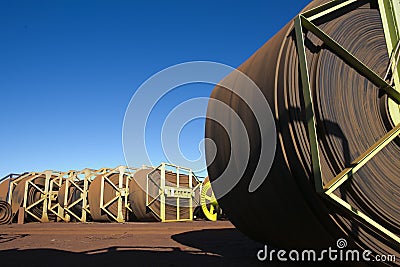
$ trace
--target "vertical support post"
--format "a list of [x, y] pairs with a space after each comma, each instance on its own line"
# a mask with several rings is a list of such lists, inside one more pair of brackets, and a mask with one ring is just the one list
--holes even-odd
[[18, 211], [18, 215], [17, 224], [24, 224], [25, 216], [25, 208], [23, 207], [19, 207]]
[[[179, 222], [180, 218], [180, 199], [178, 196], [176, 200], [177, 202], [177, 219]], [[180, 179], [179, 181], [180, 177], [179, 168], [178, 166], [176, 169], [176, 175], [177, 179], [176, 182], [177, 180], [176, 187], [179, 188], [180, 186]]]
[[[193, 218], [193, 196], [194, 198], [193, 194], [189, 200], [189, 216], [190, 216], [189, 218], [192, 222]], [[193, 189], [193, 174], [191, 168], [189, 171], [189, 188], [192, 189]]]
[[[69, 189], [71, 183], [70, 182], [68, 178], [65, 183], [66, 183], [65, 187], [65, 191], [64, 196], [65, 194], [64, 200], [63, 207], [64, 211], [65, 209], [68, 205], [69, 191], [70, 187]], [[70, 221], [70, 217], [69, 214], [65, 213], [65, 218], [68, 223]]]
[[[58, 204], [57, 205], [57, 221], [61, 221], [61, 218], [64, 218], [65, 220], [65, 212], [64, 207]], [[58, 179], [58, 183], [57, 196], [58, 196], [59, 189], [61, 188], [63, 180], [63, 177], [61, 175], [56, 179]], [[69, 171], [67, 179], [71, 177], [73, 173]], [[51, 199], [49, 205], [51, 206]]]
[[[149, 189], [149, 174], [147, 174], [146, 177], [146, 195], [145, 193], [146, 199], [146, 207], [148, 207], [149, 203], [149, 193], [148, 195]], [[145, 169], [144, 165], [143, 164], [142, 169]]]
[[87, 204], [88, 206], [87, 194], [89, 186], [89, 181], [91, 173], [92, 172], [87, 169], [84, 172], [84, 190], [82, 202], [82, 207], [83, 207], [82, 211], [82, 215], [81, 220], [82, 222], [86, 222], [87, 220]]
[[6, 197], [6, 200], [4, 200], [10, 204], [11, 202], [10, 196], [11, 186], [11, 182], [13, 177], [11, 176], [12, 177], [8, 178], [8, 189]]
[[[42, 219], [42, 222], [49, 222], [48, 215], [48, 203], [49, 201], [48, 196], [46, 196], [43, 201]], [[52, 171], [48, 171], [50, 170], [46, 171], [45, 172], [45, 187], [44, 191], [46, 195], [48, 195], [50, 182], [51, 177], [52, 173]]]
[[[400, 40], [400, 1], [390, 0], [377, 0], [378, 2], [386, 43], [390, 59], [391, 58], [395, 60], [390, 67], [392, 71], [393, 76], [393, 80], [395, 87], [396, 91], [400, 92], [400, 62], [396, 61], [396, 57], [400, 52], [400, 51], [397, 51]], [[400, 124], [400, 109], [399, 105], [392, 100], [388, 98], [388, 107], [390, 115], [395, 125]]]
[[23, 206], [25, 212], [26, 207], [27, 209], [27, 204], [28, 190], [29, 186], [28, 184], [29, 182], [27, 181], [23, 181], [25, 182], [24, 189], [24, 195], [22, 208]]
[[124, 217], [123, 219], [122, 204], [124, 203], [122, 203], [124, 195], [123, 181], [124, 171], [125, 171], [122, 165], [118, 168], [119, 174], [119, 181], [118, 185], [119, 193], [118, 191], [119, 196], [118, 201], [118, 211], [117, 220], [118, 222], [122, 222], [126, 219]]
[[104, 175], [101, 176], [100, 195], [100, 209], [103, 209], [104, 207], [104, 184], [105, 182]]
[[166, 164], [164, 163], [162, 163], [161, 168], [161, 178], [160, 185], [161, 189], [160, 200], [160, 215], [162, 222], [164, 222], [166, 221], [165, 210], [165, 201], [166, 203], [165, 194], [165, 183], [166, 175], [165, 177], [166, 168]]
[[319, 151], [317, 137], [316, 126], [314, 114], [314, 110], [310, 85], [309, 80], [309, 75], [304, 42], [304, 37], [301, 19], [301, 14], [295, 20], [295, 25], [296, 41], [298, 57], [299, 61], [301, 78], [302, 82], [303, 95], [305, 104], [306, 111], [307, 125], [309, 134], [311, 153], [312, 169], [313, 175], [316, 191], [320, 193], [323, 192], [322, 176], [321, 172]]

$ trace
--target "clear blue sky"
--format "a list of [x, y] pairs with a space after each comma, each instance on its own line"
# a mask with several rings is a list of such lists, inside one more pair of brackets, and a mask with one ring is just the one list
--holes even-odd
[[[134, 1], [42, 1], [38, 0], [22, 1], [1, 0], [0, 5], [0, 122], [1, 126], [0, 139], [1, 156], [0, 161], [0, 178], [11, 172], [36, 171], [51, 169], [64, 171], [74, 169], [109, 167], [125, 164], [122, 150], [121, 137], [124, 114], [130, 99], [138, 87], [152, 75], [165, 68], [178, 63], [195, 60], [206, 60], [219, 62], [235, 67], [242, 63], [301, 10], [310, 0], [286, 1], [160, 1], [156, 2]], [[198, 143], [203, 135], [203, 121], [196, 121], [183, 131], [181, 143], [186, 156], [196, 158], [198, 154]], [[186, 93], [196, 96], [208, 96], [212, 88], [194, 86]]]

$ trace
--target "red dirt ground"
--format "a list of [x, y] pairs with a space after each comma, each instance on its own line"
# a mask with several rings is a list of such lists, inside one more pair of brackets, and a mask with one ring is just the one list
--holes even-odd
[[0, 266], [83, 266], [116, 266], [120, 265], [131, 266], [201, 266], [208, 264], [213, 264], [217, 266], [229, 266], [258, 265], [256, 254], [262, 245], [251, 241], [236, 230], [231, 223], [226, 221], [214, 222], [197, 221], [184, 223], [140, 223], [110, 224], [90, 223], [86, 224], [70, 223], [32, 223], [21, 225], [14, 224], [0, 227]]
[[251, 240], [241, 234], [229, 221], [210, 222], [200, 221], [181, 223], [127, 223], [123, 224], [105, 223], [30, 223], [22, 225], [13, 224], [0, 226], [0, 267], [14, 266], [37, 267], [52, 266], [56, 267], [67, 266], [188, 266], [257, 266], [299, 266], [299, 264], [291, 264], [259, 262], [256, 257], [257, 252], [264, 246]]

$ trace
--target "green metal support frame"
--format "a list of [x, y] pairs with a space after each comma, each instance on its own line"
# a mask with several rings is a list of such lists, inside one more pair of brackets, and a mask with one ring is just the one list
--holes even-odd
[[[196, 176], [191, 169], [167, 163], [162, 163], [146, 175], [146, 206], [163, 222], [174, 222], [193, 221], [193, 215], [194, 209], [200, 204], [200, 200], [196, 199], [196, 191], [201, 189], [201, 184]], [[167, 198], [176, 198], [176, 215], [175, 219], [166, 219], [166, 212]], [[187, 199], [189, 203], [188, 205], [189, 211], [189, 218], [182, 218], [180, 211], [180, 199]], [[168, 167], [176, 176], [175, 184], [167, 185], [166, 180], [166, 173]], [[188, 186], [182, 186], [180, 183], [180, 173], [188, 176]], [[158, 199], [160, 203], [160, 209], [159, 211], [152, 208], [152, 204]], [[154, 195], [149, 194], [150, 185], [154, 186], [158, 191], [158, 193]], [[160, 170], [160, 178], [156, 180], [152, 178], [152, 175]]]
[[[388, 0], [377, 0], [379, 5], [383, 27], [385, 35], [386, 43], [388, 51], [393, 51], [391, 55], [390, 54], [391, 60], [390, 65], [392, 72], [391, 84], [393, 81], [394, 84], [399, 86], [400, 82], [400, 64], [399, 60], [400, 48], [400, 6], [400, 1]], [[389, 114], [390, 114], [395, 125], [400, 123], [400, 106], [393, 102], [394, 101], [389, 100], [388, 103]]]
[[[129, 196], [129, 183], [133, 178], [133, 174], [137, 169], [126, 167], [128, 166], [119, 166], [114, 169], [109, 170], [105, 169], [99, 171], [104, 172], [101, 176], [100, 193], [100, 209], [104, 212], [111, 218], [117, 222], [124, 223], [126, 219], [124, 216], [123, 209], [128, 210], [132, 212], [128, 198]], [[115, 196], [106, 202], [104, 192], [104, 188], [107, 183], [115, 192]], [[113, 214], [109, 209], [110, 206], [115, 203], [117, 203], [117, 215]], [[114, 183], [109, 177], [114, 174], [118, 174], [118, 181]]]
[[[398, 105], [400, 104], [400, 94], [393, 85], [388, 83], [349, 52], [315, 25], [311, 21], [322, 17], [356, 2], [360, 0], [350, 0], [346, 1], [335, 0], [299, 15], [294, 21], [297, 47], [304, 100], [306, 108], [306, 114], [310, 143], [313, 177], [316, 191], [322, 196], [380, 231], [395, 242], [400, 243], [400, 237], [384, 227], [351, 205], [334, 194], [334, 191], [355, 174], [364, 165], [400, 134], [400, 123], [378, 141], [365, 152], [352, 162], [351, 167], [345, 169], [340, 173], [331, 181], [325, 185], [323, 183], [317, 135], [317, 130], [315, 116], [315, 110], [313, 104], [306, 54], [304, 28], [316, 36], [328, 47], [345, 61], [349, 65], [386, 93], [389, 99]], [[390, 9], [396, 5], [394, 0], [376, 0], [382, 15], [382, 21], [384, 26], [385, 36], [388, 46], [389, 55], [395, 52], [393, 49], [399, 41], [399, 30], [400, 22], [396, 10]], [[394, 79], [394, 84], [400, 87], [398, 76], [400, 69], [391, 65], [393, 73], [397, 78]]]

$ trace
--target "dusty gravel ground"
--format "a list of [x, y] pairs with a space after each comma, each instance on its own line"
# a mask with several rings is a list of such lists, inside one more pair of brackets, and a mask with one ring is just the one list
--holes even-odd
[[[98, 266], [203, 266], [209, 267], [213, 266], [300, 266], [300, 263], [281, 263], [259, 262], [256, 256], [257, 252], [263, 248], [262, 244], [252, 241], [235, 229], [233, 225], [227, 221], [209, 222], [203, 221], [180, 223], [127, 223], [123, 224], [105, 223], [30, 223], [22, 225], [15, 224], [0, 226], [0, 267], [17, 266], [25, 267]], [[321, 263], [313, 265], [308, 263], [301, 266], [321, 266]]]
[[212, 222], [196, 221], [197, 222], [173, 223], [137, 223], [115, 224], [93, 223], [84, 224], [76, 223], [30, 223], [22, 225], [17, 224], [0, 226], [0, 266], [30, 266], [116, 266], [120, 265], [129, 266], [204, 266], [208, 264], [214, 264], [214, 266], [239, 266], [260, 265], [256, 258], [256, 252], [264, 246], [250, 240], [235, 229], [233, 225], [227, 221]]

